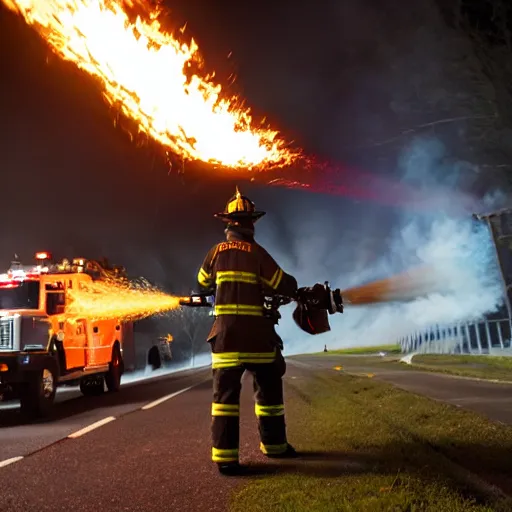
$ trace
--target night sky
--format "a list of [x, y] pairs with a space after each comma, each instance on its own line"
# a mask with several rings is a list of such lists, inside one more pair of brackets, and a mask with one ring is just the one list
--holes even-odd
[[[20, 18], [0, 7], [1, 142], [2, 196], [0, 211], [3, 228], [0, 261], [5, 268], [15, 252], [27, 262], [37, 250], [50, 250], [57, 256], [109, 257], [114, 262], [125, 265], [132, 274], [143, 274], [177, 293], [193, 286], [196, 271], [209, 247], [223, 236], [223, 225], [211, 215], [222, 209], [234, 190], [235, 180], [220, 179], [216, 171], [188, 165], [183, 176], [171, 171], [154, 144], [138, 149], [123, 130], [114, 126], [113, 115], [102, 100], [99, 88], [88, 76], [52, 55], [40, 38]], [[396, 155], [356, 148], [394, 134], [402, 128], [393, 114], [393, 96], [401, 80], [383, 54], [385, 48], [407, 48], [419, 13], [412, 8], [403, 13], [398, 2], [371, 1], [342, 3], [324, 0], [299, 2], [266, 0], [258, 2], [166, 2], [173, 10], [173, 27], [188, 23], [186, 33], [197, 41], [209, 69], [215, 69], [222, 84], [233, 71], [237, 74], [236, 90], [246, 98], [247, 103], [308, 153], [335, 161], [349, 169], [362, 168], [377, 175], [400, 179], [395, 169]], [[326, 222], [325, 238], [349, 236], [352, 243], [367, 251], [368, 261], [376, 257], [397, 210], [374, 203], [240, 183], [241, 190], [269, 213], [259, 224], [263, 239], [293, 262], [293, 242], [301, 222], [317, 222], [316, 232], [322, 234]], [[419, 124], [413, 111], [409, 122]]]

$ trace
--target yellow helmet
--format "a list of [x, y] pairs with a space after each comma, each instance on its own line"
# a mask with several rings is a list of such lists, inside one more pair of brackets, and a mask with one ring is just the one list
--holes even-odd
[[215, 214], [215, 217], [219, 218], [227, 222], [245, 219], [249, 219], [255, 222], [260, 218], [266, 214], [266, 212], [260, 211], [256, 211], [254, 203], [248, 198], [240, 193], [240, 192], [237, 186], [235, 196], [232, 196], [226, 205], [224, 212]]

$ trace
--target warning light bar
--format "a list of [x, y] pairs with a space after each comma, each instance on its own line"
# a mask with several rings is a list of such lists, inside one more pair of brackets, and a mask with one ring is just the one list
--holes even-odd
[[37, 252], [35, 256], [35, 259], [38, 260], [46, 260], [51, 259], [51, 254], [47, 252], [43, 251], [44, 252]]

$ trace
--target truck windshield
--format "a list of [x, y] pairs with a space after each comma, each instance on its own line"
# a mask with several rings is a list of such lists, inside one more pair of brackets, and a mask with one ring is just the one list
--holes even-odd
[[14, 287], [10, 287], [0, 286], [0, 310], [33, 309], [38, 309], [39, 305], [39, 293], [40, 285], [38, 281], [25, 281]]

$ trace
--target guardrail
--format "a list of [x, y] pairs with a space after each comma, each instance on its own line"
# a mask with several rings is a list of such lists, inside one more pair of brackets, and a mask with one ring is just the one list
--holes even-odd
[[412, 333], [398, 340], [403, 352], [450, 354], [488, 354], [495, 351], [512, 349], [511, 342], [512, 328], [509, 318], [496, 320], [487, 320], [479, 322], [470, 322], [447, 325], [435, 325], [423, 330]]

